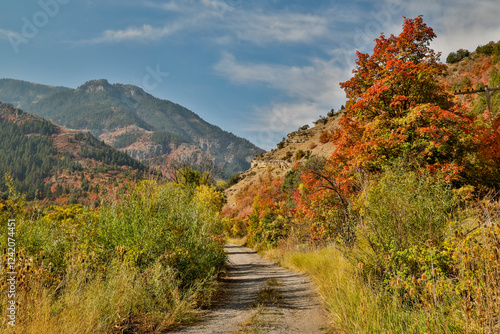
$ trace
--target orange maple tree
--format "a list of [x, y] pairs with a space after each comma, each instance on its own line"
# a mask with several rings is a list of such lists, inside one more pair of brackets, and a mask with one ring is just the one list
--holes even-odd
[[439, 62], [439, 54], [434, 52], [429, 45], [432, 39], [436, 37], [432, 29], [423, 22], [422, 16], [412, 19], [405, 18], [402, 32], [397, 36], [386, 37], [383, 33], [377, 40], [372, 55], [358, 52], [352, 79], [340, 84], [345, 91], [348, 99], [345, 111], [340, 122], [340, 128], [330, 138], [337, 149], [321, 168], [306, 168], [302, 174], [303, 189], [297, 203], [305, 220], [325, 222], [321, 225], [328, 228], [329, 232], [338, 235], [347, 243], [352, 243], [353, 225], [351, 198], [361, 190], [363, 174], [376, 173], [396, 160], [403, 159], [405, 164], [417, 169], [426, 168], [450, 182], [463, 182], [467, 170], [474, 160], [476, 153], [472, 131], [473, 119], [459, 106], [455, 106], [450, 95], [438, 78], [446, 72], [446, 65]]
[[422, 15], [414, 19], [405, 18], [402, 32], [397, 36], [386, 37], [382, 34], [376, 41], [373, 54], [358, 53], [353, 78], [340, 84], [346, 93], [348, 99], [346, 111], [340, 123], [342, 128], [334, 135], [333, 140], [337, 148], [330, 160], [332, 164], [343, 166], [346, 172], [352, 172], [354, 168], [361, 168], [368, 171], [376, 171], [395, 158], [400, 157], [420, 167], [443, 172], [448, 180], [456, 180], [471, 159], [470, 154], [473, 143], [470, 131], [472, 120], [461, 107], [454, 106], [450, 95], [440, 83], [438, 76], [445, 74], [446, 66], [439, 62], [440, 53], [436, 53], [428, 46], [436, 34], [423, 22]]
[[336, 239], [348, 245], [354, 245], [358, 211], [353, 205], [358, 195], [368, 188], [368, 180], [393, 164], [404, 169], [409, 169], [419, 175], [442, 179], [457, 187], [465, 185], [496, 187], [500, 184], [500, 118], [486, 122], [483, 116], [469, 111], [462, 105], [454, 103], [443, 78], [448, 67], [439, 61], [440, 54], [430, 49], [430, 43], [436, 36], [433, 30], [423, 22], [422, 15], [412, 19], [404, 18], [403, 30], [399, 35], [387, 37], [383, 34], [378, 38], [372, 54], [357, 53], [356, 65], [351, 79], [340, 84], [345, 91], [348, 100], [340, 122], [340, 128], [333, 134], [324, 132], [321, 137], [322, 142], [328, 140], [337, 148], [329, 159], [313, 157], [294, 169], [283, 181], [282, 190], [286, 196], [280, 193], [278, 185], [274, 185], [255, 199], [249, 232], [259, 239], [276, 241], [280, 231], [292, 230], [312, 239]]

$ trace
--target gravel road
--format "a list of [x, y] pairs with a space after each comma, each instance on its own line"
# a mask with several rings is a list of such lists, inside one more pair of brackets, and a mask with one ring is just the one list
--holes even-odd
[[[200, 322], [194, 325], [177, 329], [174, 333], [201, 333], [205, 334], [216, 333], [293, 333], [308, 334], [327, 333], [328, 319], [309, 280], [302, 274], [295, 273], [277, 266], [259, 256], [256, 252], [248, 248], [234, 245], [226, 245], [226, 251], [228, 255], [229, 268], [227, 277], [223, 281], [222, 288], [223, 292], [215, 307], [201, 316]], [[280, 285], [272, 287], [280, 292], [283, 298], [283, 302], [277, 306], [255, 307], [255, 301], [259, 292], [266, 288], [269, 279], [275, 279]]]

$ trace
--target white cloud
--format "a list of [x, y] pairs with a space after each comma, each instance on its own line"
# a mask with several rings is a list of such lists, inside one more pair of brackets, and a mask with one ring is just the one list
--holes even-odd
[[300, 127], [306, 124], [312, 124], [310, 123], [318, 118], [319, 112], [324, 115], [327, 113], [322, 111], [322, 107], [312, 102], [303, 102], [301, 103], [278, 103], [256, 109], [253, 118], [246, 120], [250, 125], [245, 129], [248, 134], [249, 139], [256, 145], [265, 149], [271, 149], [288, 133], [296, 130]]
[[224, 36], [216, 37], [214, 40], [215, 43], [219, 45], [229, 45], [233, 42], [233, 38], [231, 36], [227, 35]]
[[239, 19], [234, 26], [236, 34], [239, 39], [253, 42], [259, 44], [277, 42], [300, 43], [311, 43], [319, 37], [324, 37], [329, 32], [327, 19], [316, 15], [293, 13], [283, 13], [268, 15], [257, 13], [252, 14]]
[[115, 30], [109, 29], [101, 33], [101, 36], [89, 40], [81, 41], [78, 44], [93, 44], [108, 43], [128, 41], [153, 41], [160, 40], [164, 38], [189, 28], [189, 29], [194, 27], [196, 23], [204, 20], [204, 15], [202, 14], [196, 16], [192, 16], [185, 19], [181, 19], [174, 22], [163, 25], [164, 26], [155, 27], [149, 24], [145, 24], [140, 27], [129, 27], [122, 29]]
[[426, 17], [432, 20], [430, 24], [435, 30], [437, 37], [432, 46], [438, 51], [442, 51], [444, 60], [448, 53], [456, 50], [462, 48], [474, 51], [478, 45], [482, 45], [492, 41], [498, 41], [500, 38], [500, 26], [498, 19], [500, 16], [500, 7], [497, 0], [481, 0], [473, 2], [461, 0], [458, 0], [450, 6], [442, 2], [438, 2], [431, 6], [447, 14], [437, 17], [431, 13], [423, 17], [426, 22]]
[[310, 60], [309, 64], [302, 66], [286, 66], [278, 64], [259, 64], [238, 62], [232, 54], [225, 53], [222, 58], [215, 66], [215, 70], [226, 77], [233, 83], [242, 85], [263, 84], [272, 89], [278, 90], [286, 95], [289, 102], [283, 103], [272, 103], [266, 106], [256, 108], [254, 117], [246, 122], [248, 124], [246, 130], [254, 143], [268, 149], [275, 145], [282, 135], [294, 130], [303, 124], [310, 124], [321, 115], [325, 116], [331, 108], [337, 108], [346, 101], [345, 94], [338, 83], [346, 80], [350, 77], [351, 67], [339, 65], [334, 59], [327, 60], [316, 58]]
[[155, 28], [150, 25], [146, 24], [138, 28], [134, 27], [130, 27], [123, 30], [107, 30], [103, 32], [102, 36], [92, 41], [97, 43], [102, 42], [119, 42], [125, 40], [157, 40], [169, 35], [177, 30], [175, 27], [171, 27], [167, 26], [159, 28]]
[[344, 95], [339, 86], [340, 81], [348, 79], [350, 70], [348, 67], [337, 65], [336, 61], [317, 58], [312, 59], [308, 65], [304, 66], [288, 66], [277, 64], [264, 64], [246, 63], [238, 62], [232, 54], [225, 53], [222, 58], [215, 66], [215, 70], [225, 76], [231, 81], [237, 84], [263, 83], [269, 87], [283, 92], [291, 98], [298, 100], [307, 100], [324, 105], [331, 104], [340, 97]]
[[181, 5], [183, 4], [175, 1], [171, 1], [169, 2], [162, 3], [158, 4], [153, 2], [146, 2], [145, 5], [153, 8], [157, 8], [166, 11], [176, 12], [180, 12], [184, 11], [186, 7]]
[[20, 34], [10, 30], [0, 29], [0, 39], [9, 39], [9, 37], [19, 37], [20, 35]]
[[[329, 20], [325, 17], [316, 15], [290, 12], [283, 12], [272, 14], [266, 14], [256, 9], [245, 9], [239, 6], [239, 1], [233, 2], [222, 0], [201, 0], [197, 1], [189, 0], [172, 0], [164, 3], [146, 2], [144, 6], [175, 14], [177, 23], [156, 27], [146, 23], [141, 27], [131, 27], [115, 30], [107, 30], [97, 37], [84, 42], [93, 44], [111, 42], [117, 42], [129, 40], [158, 40], [180, 31], [188, 29], [192, 31], [203, 32], [210, 31], [216, 34], [228, 36], [221, 41], [225, 43], [230, 42], [229, 37], [233, 40], [248, 41], [259, 45], [277, 42], [284, 43], [310, 43], [329, 34]], [[217, 36], [214, 41], [220, 44], [221, 40]]]

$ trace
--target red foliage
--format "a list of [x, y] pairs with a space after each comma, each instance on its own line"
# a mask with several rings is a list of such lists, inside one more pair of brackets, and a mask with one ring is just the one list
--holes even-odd
[[441, 78], [446, 71], [446, 65], [439, 62], [439, 55], [429, 48], [430, 41], [435, 37], [433, 30], [425, 24], [420, 16], [414, 19], [405, 19], [402, 33], [397, 36], [386, 37], [382, 35], [378, 38], [372, 55], [357, 52], [356, 68], [351, 79], [340, 84], [348, 97], [347, 108], [339, 122], [340, 128], [334, 133], [322, 132], [321, 142], [331, 141], [336, 148], [331, 157], [325, 161], [314, 157], [295, 169], [301, 173], [299, 188], [293, 193], [284, 194], [280, 189], [281, 180], [265, 182], [266, 187], [254, 186], [251, 193], [257, 196], [253, 204], [256, 225], [253, 229], [262, 228], [257, 223], [268, 226], [273, 217], [286, 216], [294, 227], [294, 231], [307, 229], [310, 235], [316, 239], [340, 238], [347, 244], [352, 244], [354, 236], [352, 198], [358, 194], [364, 183], [363, 175], [379, 172], [385, 166], [400, 159], [415, 169], [427, 169], [436, 175], [456, 185], [467, 184], [497, 187], [500, 183], [500, 120], [471, 116], [463, 106], [454, 104], [450, 95]]
[[[376, 171], [394, 158], [401, 157], [414, 164], [434, 170], [444, 172], [449, 179], [458, 179], [457, 173], [464, 169], [464, 159], [473, 142], [469, 133], [472, 121], [462, 109], [454, 108], [449, 94], [440, 83], [437, 77], [445, 72], [447, 66], [439, 62], [439, 55], [429, 48], [429, 43], [435, 36], [432, 28], [428, 27], [420, 16], [414, 19], [405, 19], [402, 33], [397, 36], [392, 35], [387, 38], [383, 35], [378, 39], [372, 55], [358, 53], [357, 66], [351, 79], [341, 84], [349, 98], [347, 110], [340, 123], [342, 127], [333, 140], [337, 149], [330, 159], [331, 164], [342, 165], [347, 180], [357, 167], [369, 171]], [[449, 168], [450, 164], [458, 168]]]

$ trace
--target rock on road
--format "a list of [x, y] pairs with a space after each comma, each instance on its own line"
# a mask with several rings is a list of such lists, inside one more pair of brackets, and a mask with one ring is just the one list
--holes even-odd
[[307, 334], [325, 333], [328, 326], [328, 318], [316, 294], [312, 285], [306, 276], [281, 268], [264, 259], [251, 249], [234, 245], [226, 245], [226, 250], [228, 257], [228, 274], [222, 284], [223, 295], [217, 302], [214, 308], [202, 316], [199, 322], [193, 326], [186, 326], [177, 329], [174, 333], [188, 333], [199, 334], [244, 332], [245, 324], [255, 322], [257, 310], [253, 306], [259, 292], [266, 287], [266, 281], [275, 278], [281, 285], [275, 287], [282, 295], [283, 301], [280, 305], [266, 308], [258, 316], [262, 325], [259, 329], [259, 333], [290, 333]]

